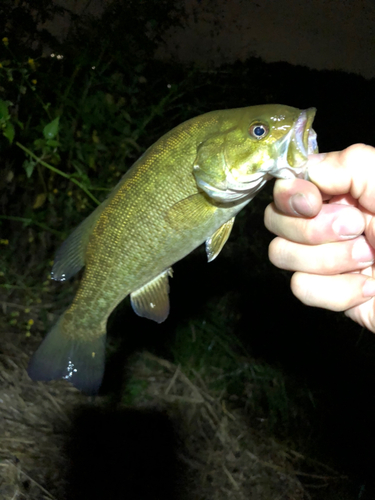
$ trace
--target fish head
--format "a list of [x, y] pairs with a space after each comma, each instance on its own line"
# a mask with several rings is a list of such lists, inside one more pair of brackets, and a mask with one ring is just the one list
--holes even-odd
[[223, 111], [222, 128], [199, 145], [193, 171], [199, 188], [206, 192], [212, 199], [220, 203], [241, 202], [246, 198], [252, 199], [255, 195], [271, 177], [284, 178], [304, 177], [308, 155], [318, 152], [316, 133], [311, 127], [316, 111], [314, 107], [304, 110], [282, 105], [262, 105], [228, 111], [228, 116]]

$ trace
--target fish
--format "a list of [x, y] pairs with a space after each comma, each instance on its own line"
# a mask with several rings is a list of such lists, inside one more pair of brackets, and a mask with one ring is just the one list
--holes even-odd
[[67, 380], [84, 393], [95, 394], [99, 391], [105, 368], [106, 320], [116, 306], [128, 295], [135, 314], [162, 323], [169, 315], [169, 279], [172, 275], [172, 265], [186, 256], [204, 242], [209, 263], [217, 257], [228, 239], [236, 216], [254, 197], [271, 177], [288, 179], [306, 176], [306, 164], [309, 154], [318, 152], [316, 133], [311, 126], [317, 109], [302, 110], [284, 105], [266, 104], [241, 108], [212, 111], [184, 122], [171, 130], [150, 146], [125, 174], [110, 194], [71, 234], [57, 251], [51, 274], [52, 280], [66, 281], [84, 267], [82, 279], [71, 304], [57, 320], [29, 362], [28, 373], [32, 380], [47, 381], [61, 378]]

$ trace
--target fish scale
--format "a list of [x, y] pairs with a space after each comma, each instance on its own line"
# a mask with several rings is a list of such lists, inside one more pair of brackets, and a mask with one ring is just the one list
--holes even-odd
[[191, 119], [171, 130], [150, 147], [124, 176], [109, 196], [71, 235], [57, 252], [51, 276], [58, 281], [68, 279], [85, 265], [85, 270], [78, 290], [72, 303], [54, 325], [30, 361], [28, 372], [32, 379], [48, 381], [57, 378], [65, 378], [88, 394], [96, 393], [100, 386], [104, 370], [106, 326], [108, 317], [120, 301], [130, 294], [132, 307], [137, 314], [158, 322], [164, 321], [169, 314], [168, 279], [172, 275], [171, 266], [205, 241], [209, 261], [213, 260], [220, 252], [228, 238], [236, 215], [256, 194], [272, 176], [286, 178], [303, 176], [308, 154], [317, 151], [315, 133], [311, 127], [315, 112], [312, 108], [306, 111], [282, 105], [264, 105], [238, 109], [216, 111]]

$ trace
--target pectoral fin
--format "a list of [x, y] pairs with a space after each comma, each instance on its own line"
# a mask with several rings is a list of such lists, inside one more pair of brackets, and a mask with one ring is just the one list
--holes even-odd
[[89, 238], [97, 221], [107, 204], [107, 199], [93, 211], [71, 234], [64, 242], [58, 250], [55, 256], [54, 263], [51, 273], [52, 279], [59, 281], [64, 281], [68, 279], [78, 272], [85, 264], [85, 255]]
[[173, 228], [179, 230], [191, 228], [206, 222], [213, 216], [217, 209], [215, 205], [211, 204], [203, 193], [197, 193], [180, 201], [173, 205], [166, 215], [166, 219]]
[[209, 263], [216, 258], [222, 249], [226, 242], [231, 232], [235, 218], [234, 217], [221, 226], [219, 228], [211, 237], [206, 240], [206, 250], [208, 261]]
[[169, 296], [168, 298], [169, 288], [168, 277], [172, 275], [172, 268], [169, 268], [141, 288], [130, 294], [131, 304], [135, 313], [142, 317], [150, 319], [160, 323], [166, 319], [169, 313]]

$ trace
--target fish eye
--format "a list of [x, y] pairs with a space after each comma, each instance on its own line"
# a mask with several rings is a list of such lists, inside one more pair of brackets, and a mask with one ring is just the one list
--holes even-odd
[[255, 123], [250, 126], [249, 130], [249, 134], [256, 139], [261, 139], [265, 137], [268, 133], [270, 128], [266, 125], [261, 123]]

